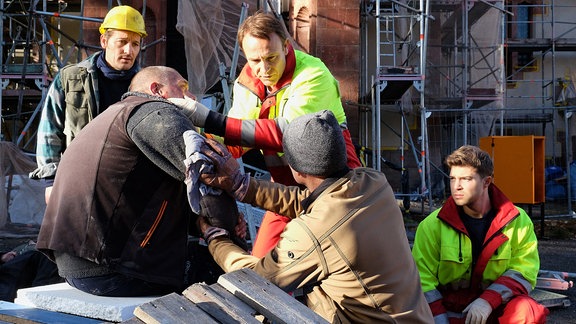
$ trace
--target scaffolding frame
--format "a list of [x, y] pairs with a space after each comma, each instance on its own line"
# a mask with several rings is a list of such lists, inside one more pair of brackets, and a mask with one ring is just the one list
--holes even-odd
[[[7, 40], [4, 32], [0, 36], [0, 51], [2, 55], [2, 60], [0, 96], [0, 105], [6, 94], [6, 88], [12, 80], [17, 80], [18, 100], [16, 104], [16, 112], [11, 115], [5, 115], [0, 111], [0, 118], [4, 127], [8, 127], [4, 119], [9, 117], [13, 119], [12, 141], [25, 150], [33, 150], [35, 134], [28, 134], [35, 119], [41, 111], [49, 86], [52, 80], [51, 73], [53, 67], [56, 72], [68, 63], [74, 49], [78, 51], [78, 60], [81, 60], [81, 50], [91, 48], [98, 51], [101, 47], [84, 45], [82, 40], [83, 34], [81, 27], [79, 40], [74, 40], [58, 27], [45, 22], [45, 17], [57, 17], [59, 22], [63, 19], [71, 19], [85, 21], [102, 22], [102, 19], [83, 17], [84, 1], [80, 3], [80, 16], [62, 14], [66, 8], [65, 3], [59, 3], [57, 12], [49, 12], [47, 0], [28, 1], [28, 8], [24, 7], [22, 1], [19, 8], [14, 8], [16, 2], [9, 2], [5, 8], [6, 1], [0, 2], [0, 8], [3, 18], [0, 22], [0, 26], [4, 31], [4, 24], [8, 24], [8, 36], [14, 36], [14, 25], [18, 30], [15, 37]], [[62, 49], [59, 42], [55, 43], [50, 34], [51, 30], [58, 33], [58, 42], [63, 37], [71, 41], [73, 45], [68, 53], [61, 59]], [[23, 97], [33, 95], [32, 101], [37, 102], [33, 110], [23, 113]], [[36, 62], [31, 61], [31, 50], [34, 45], [38, 50]], [[26, 85], [28, 80], [33, 80], [39, 94], [34, 94], [35, 90]], [[13, 42], [10, 50], [5, 54], [4, 45], [9, 41]], [[4, 129], [0, 127], [0, 140], [4, 140]], [[27, 122], [18, 132], [18, 122]], [[20, 50], [22, 54], [19, 59], [16, 55], [16, 50]], [[22, 143], [27, 135], [31, 135], [27, 143]], [[20, 35], [23, 29], [26, 35], [24, 39]], [[26, 17], [26, 21], [22, 22], [21, 17]], [[18, 58], [21, 62], [15, 63]]]
[[[477, 144], [471, 137], [470, 122], [470, 114], [485, 109], [491, 111], [503, 108], [505, 71], [503, 67], [504, 57], [504, 29], [503, 18], [507, 13], [505, 9], [503, 0], [471, 0], [467, 1], [432, 1], [432, 13], [439, 16], [440, 37], [434, 42], [430, 41], [430, 46], [435, 52], [436, 56], [427, 58], [428, 71], [427, 80], [431, 82], [437, 82], [437, 86], [431, 85], [430, 90], [426, 95], [426, 101], [430, 113], [436, 116], [445, 116], [450, 113], [461, 112], [459, 118], [453, 121], [461, 127], [461, 132], [453, 133], [453, 143], [438, 155], [442, 156], [448, 154], [460, 145]], [[491, 26], [485, 26], [486, 15], [493, 17]], [[476, 29], [481, 25], [486, 33], [479, 33]], [[487, 32], [493, 37], [485, 37]], [[486, 39], [480, 40], [480, 36]]]
[[[429, 0], [388, 0], [386, 1], [364, 1], [361, 10], [362, 21], [361, 28], [363, 65], [361, 69], [360, 96], [361, 100], [360, 107], [360, 145], [365, 148], [363, 159], [370, 166], [381, 172], [383, 164], [401, 172], [402, 183], [405, 183], [408, 171], [405, 165], [405, 153], [411, 151], [417, 164], [420, 186], [416, 193], [409, 193], [405, 185], [395, 196], [404, 200], [405, 207], [410, 204], [406, 201], [413, 198], [432, 201], [428, 187], [429, 182], [428, 161], [425, 92], [426, 57], [429, 21], [435, 19], [429, 13], [430, 5]], [[382, 121], [381, 110], [391, 110], [401, 111], [401, 123], [399, 127], [400, 141], [400, 166], [394, 167], [394, 162], [389, 161], [382, 156]], [[419, 107], [421, 117], [419, 145], [411, 138], [404, 111], [406, 105]], [[409, 94], [415, 91], [417, 99], [412, 100]]]
[[[51, 5], [56, 11], [48, 11], [48, 0], [33, 0], [28, 2], [0, 1], [0, 11], [2, 15], [0, 22], [3, 32], [6, 26], [9, 32], [0, 34], [0, 50], [1, 55], [0, 85], [0, 140], [5, 140], [4, 127], [8, 127], [6, 119], [10, 117], [13, 121], [12, 141], [24, 150], [33, 151], [36, 132], [29, 134], [35, 120], [41, 111], [53, 75], [57, 74], [60, 68], [68, 64], [76, 52], [76, 59], [79, 63], [83, 58], [83, 51], [87, 56], [93, 52], [102, 50], [99, 44], [93, 45], [84, 43], [84, 28], [79, 29], [77, 39], [71, 36], [61, 29], [61, 22], [65, 20], [76, 20], [82, 22], [92, 22], [101, 23], [103, 19], [88, 17], [84, 16], [85, 0], [73, 1], [73, 7], [78, 9], [79, 15], [65, 14], [68, 2], [60, 2]], [[7, 96], [6, 89], [12, 80], [16, 82], [18, 100], [13, 114], [4, 114], [5, 105], [3, 101]], [[147, 49], [167, 39], [163, 37], [148, 44], [141, 43], [140, 63]], [[23, 112], [24, 101], [25, 97], [35, 103], [35, 107], [29, 111]], [[64, 38], [71, 43], [69, 50], [65, 53], [61, 43]], [[142, 17], [146, 17], [147, 0], [142, 0]], [[37, 48], [36, 62], [31, 61], [31, 52], [33, 47]], [[54, 25], [45, 21], [46, 17], [54, 17], [58, 22]], [[107, 9], [112, 8], [114, 0], [107, 0]], [[11, 41], [11, 47], [6, 53], [4, 45]], [[21, 129], [17, 129], [21, 121], [26, 123]], [[30, 85], [31, 79], [37, 89], [32, 89]], [[56, 40], [53, 39], [51, 33], [56, 34]], [[28, 135], [28, 142], [23, 142]], [[19, 51], [20, 57], [14, 55]], [[22, 62], [15, 63], [16, 59]], [[122, 1], [117, 1], [119, 6]], [[25, 37], [20, 36], [25, 32]]]
[[[563, 78], [559, 63], [576, 53], [576, 24], [562, 14], [576, 11], [576, 3], [562, 0], [428, 0], [421, 1], [399, 0], [364, 1], [361, 11], [362, 59], [360, 87], [360, 143], [369, 153], [364, 157], [370, 166], [382, 171], [383, 152], [381, 128], [387, 126], [379, 112], [401, 112], [402, 118], [401, 131], [396, 132], [402, 144], [396, 151], [386, 153], [402, 162], [401, 169], [416, 168], [420, 172], [416, 192], [408, 195], [413, 198], [429, 201], [429, 207], [433, 208], [431, 173], [437, 171], [445, 178], [449, 177], [442, 169], [443, 157], [462, 145], [478, 145], [479, 138], [487, 135], [477, 129], [485, 127], [488, 135], [547, 135], [550, 158], [567, 170], [576, 153], [572, 147], [576, 137], [576, 129], [570, 122], [576, 107], [575, 74]], [[412, 41], [404, 32], [412, 19], [421, 22], [420, 43]], [[420, 128], [410, 130], [406, 125], [405, 114], [410, 114], [409, 105], [414, 107], [420, 119]], [[405, 166], [404, 146], [420, 153], [412, 166]], [[425, 60], [419, 64], [407, 63], [406, 48], [419, 49], [408, 52], [412, 55], [416, 52]], [[567, 189], [568, 199], [565, 215], [572, 215], [572, 193]], [[534, 17], [522, 18], [525, 10], [534, 10]], [[520, 37], [514, 35], [521, 24], [525, 34]], [[444, 133], [439, 136], [430, 130], [444, 127]], [[417, 134], [417, 141], [407, 138], [405, 134]], [[396, 197], [406, 195], [404, 189]], [[571, 183], [569, 171], [567, 177]]]
[[[442, 157], [462, 144], [477, 144], [477, 121], [474, 116], [478, 114], [493, 114], [489, 128], [492, 135], [519, 134], [520, 123], [530, 123], [530, 130], [521, 131], [547, 136], [553, 160], [567, 170], [575, 155], [572, 146], [576, 132], [572, 122], [576, 101], [573, 94], [557, 91], [573, 83], [573, 78], [564, 78], [559, 62], [576, 52], [576, 24], [569, 19], [562, 19], [562, 13], [576, 11], [576, 2], [564, 0], [363, 0], [361, 4], [361, 60], [359, 134], [360, 145], [366, 148], [363, 159], [380, 171], [388, 160], [400, 165], [400, 170], [418, 170], [416, 192], [397, 191], [397, 197], [407, 196], [433, 203], [431, 173], [441, 170]], [[24, 148], [31, 145], [28, 131], [42, 104], [50, 81], [48, 53], [57, 52], [53, 59], [59, 67], [73, 57], [72, 49], [80, 51], [91, 49], [81, 40], [75, 41], [53, 26], [46, 24], [45, 17], [58, 15], [60, 19], [91, 19], [82, 15], [69, 17], [62, 11], [48, 12], [46, 0], [36, 0], [28, 2], [3, 1], [0, 8], [4, 19], [0, 23], [3, 29], [11, 30], [9, 38], [19, 39], [19, 43], [1, 36], [0, 47], [2, 58], [0, 105], [7, 107], [8, 92], [12, 92], [13, 111], [0, 111], [2, 127], [6, 127], [8, 119], [28, 122], [22, 130], [14, 131], [13, 140]], [[399, 125], [394, 125], [401, 143], [395, 151], [382, 149], [382, 129], [387, 126], [380, 112], [394, 112], [401, 116]], [[499, 16], [495, 31], [497, 39], [488, 45], [484, 44], [476, 28], [489, 16]], [[430, 131], [442, 118], [451, 128], [446, 134], [450, 143], [436, 147]], [[5, 54], [10, 45], [20, 48], [21, 66], [10, 64]], [[510, 58], [520, 52], [529, 53], [529, 58], [507, 70]], [[59, 37], [70, 39], [74, 45], [66, 54], [57, 48]], [[515, 37], [509, 33], [523, 23], [532, 33], [523, 37]], [[37, 43], [41, 65], [30, 60], [32, 39]], [[522, 20], [517, 13], [519, 9], [537, 12], [530, 19]], [[9, 3], [12, 7], [25, 2], [26, 7], [14, 12], [5, 7]], [[568, 191], [567, 215], [572, 213], [572, 192]], [[23, 107], [34, 99], [38, 105], [28, 112]], [[410, 117], [419, 118], [419, 126], [408, 126]], [[35, 28], [22, 28], [17, 38], [16, 26], [28, 26], [28, 20]], [[50, 33], [57, 33], [56, 40], [49, 39]], [[0, 128], [0, 137], [4, 136], [4, 129]], [[15, 89], [5, 88], [16, 83]]]
[[[571, 190], [572, 175], [570, 171], [570, 167], [575, 155], [573, 145], [576, 128], [570, 121], [572, 114], [576, 109], [575, 93], [563, 93], [557, 89], [566, 88], [565, 83], [570, 83], [573, 90], [573, 76], [561, 71], [562, 66], [570, 66], [576, 52], [576, 23], [571, 18], [570, 13], [576, 12], [576, 2], [563, 0], [532, 0], [507, 4], [507, 10], [514, 12], [528, 12], [514, 20], [506, 21], [508, 31], [520, 30], [519, 26], [523, 25], [529, 31], [523, 36], [508, 32], [506, 43], [507, 53], [523, 53], [529, 57], [526, 61], [514, 63], [514, 71], [508, 74], [506, 80], [509, 87], [505, 99], [507, 108], [514, 111], [521, 111], [526, 107], [535, 113], [538, 118], [534, 123], [540, 125], [542, 134], [547, 136], [552, 152], [549, 164], [553, 166], [558, 164], [562, 165], [566, 173], [567, 183], [566, 198], [566, 212], [557, 216], [574, 216], [572, 206], [574, 199]], [[521, 91], [535, 84], [538, 84], [539, 92], [536, 97], [528, 95], [533, 91]], [[565, 133], [562, 139], [565, 145], [555, 143], [561, 133]], [[503, 133], [506, 126], [501, 122], [501, 132]], [[558, 156], [558, 148], [563, 152]]]

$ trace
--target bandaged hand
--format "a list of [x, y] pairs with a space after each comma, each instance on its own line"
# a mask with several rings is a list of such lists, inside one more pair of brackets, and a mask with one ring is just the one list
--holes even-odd
[[218, 237], [229, 237], [229, 232], [224, 229], [217, 227], [215, 227], [208, 225], [207, 220], [203, 217], [199, 217], [198, 223], [200, 228], [205, 228], [202, 232], [203, 238], [208, 246], [212, 240]]
[[[224, 229], [218, 228], [211, 225], [206, 217], [198, 217], [197, 225], [201, 233], [207, 244], [216, 237], [214, 233], [220, 233], [219, 237], [220, 236], [226, 236], [228, 232]], [[234, 236], [239, 239], [235, 240], [233, 236], [233, 241], [241, 247], [246, 250], [248, 248], [245, 241], [245, 238], [247, 234], [247, 224], [242, 214], [240, 214], [238, 218], [238, 222], [235, 227], [235, 231]]]
[[183, 109], [188, 118], [191, 120], [194, 125], [201, 128], [205, 127], [206, 120], [210, 111], [210, 109], [205, 106], [197, 101], [189, 97], [183, 98], [168, 98], [168, 100], [177, 106]]
[[485, 300], [481, 298], [477, 298], [463, 310], [463, 313], [467, 313], [466, 316], [465, 324], [485, 324], [492, 311], [491, 305]]
[[248, 232], [248, 227], [243, 215], [238, 211], [226, 214], [237, 215], [233, 221], [235, 224], [225, 224], [227, 221], [222, 222], [222, 217], [226, 217], [228, 215], [220, 215], [220, 217], [216, 217], [216, 215], [211, 215], [211, 213], [222, 211], [227, 212], [224, 210], [220, 210], [219, 206], [213, 206], [219, 202], [212, 200], [211, 203], [211, 208], [205, 205], [201, 211], [197, 222], [198, 228], [207, 244], [216, 237], [221, 236], [228, 236], [232, 234], [231, 238], [233, 242], [244, 250], [248, 251], [248, 245], [246, 241], [246, 235]]
[[212, 139], [206, 139], [207, 148], [201, 152], [214, 163], [214, 173], [201, 173], [199, 179], [206, 184], [226, 191], [236, 199], [241, 201], [245, 196], [249, 186], [250, 178], [249, 174], [243, 174], [237, 161], [223, 145]]

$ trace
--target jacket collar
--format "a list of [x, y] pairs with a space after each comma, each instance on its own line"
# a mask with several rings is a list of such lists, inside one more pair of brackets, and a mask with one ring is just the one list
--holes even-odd
[[[252, 92], [256, 94], [262, 101], [266, 98], [266, 88], [264, 85], [255, 75], [248, 64], [245, 64], [238, 78], [238, 82], [248, 88]], [[292, 46], [288, 43], [287, 48], [288, 52], [286, 55], [286, 65], [283, 74], [273, 89], [272, 93], [274, 93], [291, 83], [294, 73], [296, 65], [296, 61], [295, 52]]]
[[343, 170], [338, 172], [332, 176], [325, 179], [309, 196], [302, 200], [301, 204], [303, 210], [307, 210], [320, 195], [329, 188], [336, 182], [341, 179], [346, 179], [346, 180], [350, 178], [352, 174], [350, 169], [347, 168]]
[[90, 73], [92, 73], [96, 71], [96, 62], [98, 58], [102, 53], [103, 55], [103, 51], [98, 51], [90, 56], [86, 59], [76, 64], [76, 66], [83, 68], [84, 68]]
[[[499, 231], [520, 214], [512, 202], [506, 197], [502, 191], [493, 184], [491, 184], [488, 189], [490, 199], [492, 208], [496, 213], [496, 215], [487, 233], [486, 238], [491, 237], [495, 232]], [[463, 233], [467, 233], [464, 225], [459, 216], [460, 207], [456, 205], [452, 197], [450, 196], [439, 212], [437, 217], [456, 229], [457, 230]]]

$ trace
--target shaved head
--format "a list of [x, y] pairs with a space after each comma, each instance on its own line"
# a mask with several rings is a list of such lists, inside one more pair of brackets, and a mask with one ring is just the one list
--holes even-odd
[[181, 75], [174, 69], [169, 67], [163, 66], [151, 66], [142, 69], [134, 76], [129, 87], [129, 91], [141, 92], [145, 93], [152, 94], [150, 90], [150, 85], [155, 82], [163, 84], [168, 84], [172, 81], [178, 78]]

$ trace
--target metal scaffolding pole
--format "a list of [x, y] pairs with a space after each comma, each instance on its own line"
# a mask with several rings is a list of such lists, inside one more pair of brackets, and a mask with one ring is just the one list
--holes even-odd
[[[431, 202], [429, 187], [428, 160], [428, 144], [426, 119], [429, 115], [425, 102], [425, 82], [428, 27], [428, 21], [434, 19], [429, 13], [430, 5], [428, 0], [394, 0], [384, 2], [371, 0], [363, 10], [364, 25], [363, 30], [363, 70], [364, 89], [369, 90], [371, 100], [370, 114], [362, 111], [360, 129], [364, 132], [361, 136], [362, 144], [368, 146], [369, 165], [382, 172], [382, 161], [389, 165], [382, 155], [383, 133], [381, 129], [384, 122], [382, 112], [387, 107], [400, 107], [402, 119], [401, 125], [402, 129], [397, 135], [401, 137], [401, 144], [397, 149], [402, 166], [402, 172], [406, 172], [405, 167], [405, 145], [411, 146], [411, 151], [420, 153], [414, 156], [417, 165], [420, 184], [416, 194], [408, 192], [404, 185], [401, 193], [397, 193], [397, 197], [413, 196], [423, 201], [427, 199]], [[417, 106], [421, 112], [421, 119], [419, 143], [405, 141], [405, 131], [411, 131], [406, 125], [403, 109], [407, 109], [402, 102], [403, 97], [411, 98], [413, 92], [419, 99], [409, 100], [411, 109]], [[420, 145], [419, 149], [414, 145]]]

